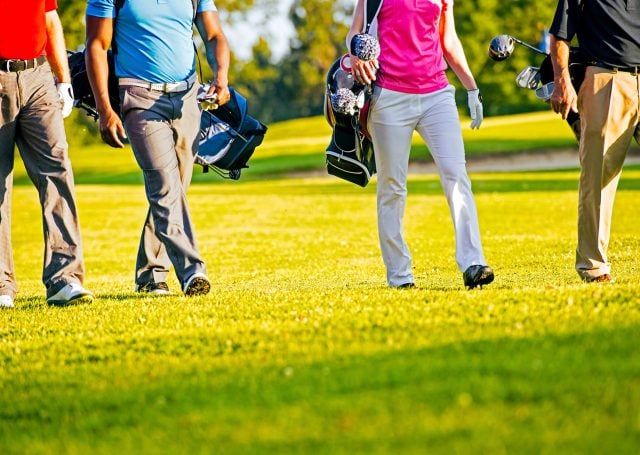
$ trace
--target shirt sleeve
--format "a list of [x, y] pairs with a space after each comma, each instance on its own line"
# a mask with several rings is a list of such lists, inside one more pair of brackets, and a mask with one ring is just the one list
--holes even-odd
[[86, 10], [86, 15], [91, 16], [102, 18], [115, 18], [115, 9], [114, 0], [88, 0]]
[[577, 1], [573, 0], [559, 0], [549, 32], [557, 38], [566, 41], [571, 41], [576, 32], [576, 28], [578, 8]]
[[198, 5], [197, 12], [212, 11], [217, 11], [217, 9], [213, 0], [200, 0]]
[[45, 0], [45, 12], [53, 11], [57, 9], [58, 5], [57, 4], [57, 0]]

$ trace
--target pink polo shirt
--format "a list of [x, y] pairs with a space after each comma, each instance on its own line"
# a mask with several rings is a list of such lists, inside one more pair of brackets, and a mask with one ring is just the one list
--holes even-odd
[[399, 92], [421, 94], [433, 92], [446, 87], [448, 82], [445, 72], [447, 65], [444, 59], [439, 36], [439, 21], [442, 9], [452, 4], [453, 0], [384, 0], [378, 18], [378, 33], [381, 50], [379, 58], [380, 68], [377, 75], [376, 85]]

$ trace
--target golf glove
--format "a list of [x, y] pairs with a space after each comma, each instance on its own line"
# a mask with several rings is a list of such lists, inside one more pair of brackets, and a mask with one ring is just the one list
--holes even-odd
[[478, 88], [474, 90], [468, 90], [468, 106], [470, 111], [471, 123], [471, 129], [478, 129], [482, 123], [483, 117], [483, 110], [482, 97]]
[[74, 102], [74, 97], [72, 85], [69, 83], [57, 83], [56, 86], [57, 91], [63, 104], [62, 108], [62, 112], [63, 118], [67, 118], [71, 114]]

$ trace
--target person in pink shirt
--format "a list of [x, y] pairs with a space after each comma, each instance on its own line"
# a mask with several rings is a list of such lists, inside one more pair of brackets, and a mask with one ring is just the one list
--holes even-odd
[[[377, 59], [366, 61], [350, 55], [353, 77], [363, 85], [374, 84], [367, 125], [374, 147], [377, 171], [377, 207], [379, 239], [389, 287], [415, 287], [411, 256], [403, 234], [403, 218], [407, 194], [407, 177], [409, 156], [413, 132], [417, 131], [425, 141], [434, 159], [449, 206], [455, 230], [456, 261], [466, 287], [472, 289], [491, 283], [494, 278], [493, 270], [486, 263], [481, 243], [477, 212], [466, 167], [464, 144], [454, 95], [455, 89], [448, 81], [445, 71], [448, 64], [468, 92], [468, 103], [472, 120], [471, 129], [479, 128], [483, 118], [482, 100], [478, 87], [470, 70], [454, 25], [453, 0], [384, 0], [374, 25], [369, 32], [377, 35], [381, 52]], [[364, 30], [366, 0], [358, 0], [351, 28], [347, 38], [348, 44]]]

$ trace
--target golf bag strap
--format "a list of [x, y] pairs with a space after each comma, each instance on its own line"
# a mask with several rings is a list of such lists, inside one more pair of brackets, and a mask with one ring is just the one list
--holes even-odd
[[365, 7], [364, 28], [363, 33], [368, 34], [372, 24], [376, 18], [382, 6], [383, 0], [365, 0]]

